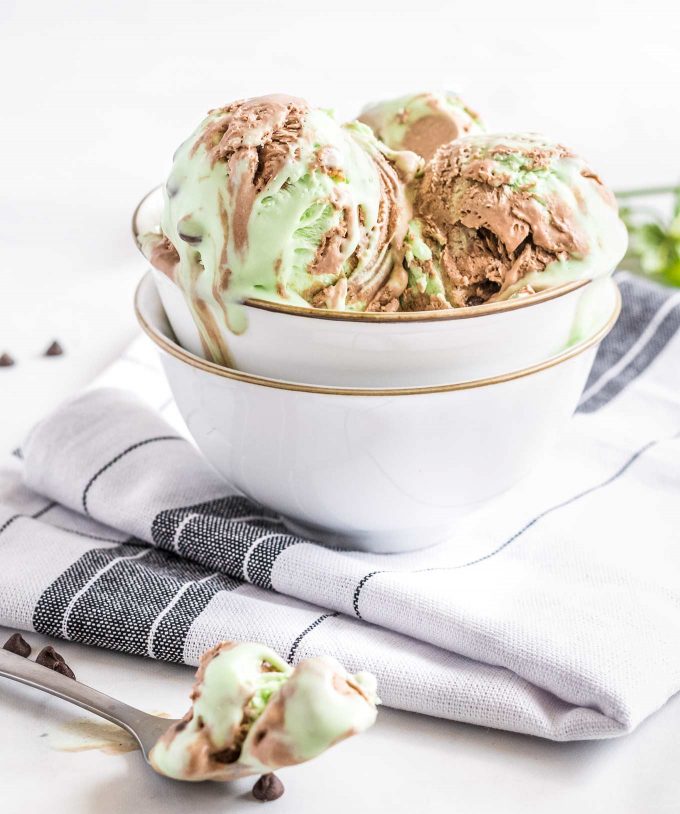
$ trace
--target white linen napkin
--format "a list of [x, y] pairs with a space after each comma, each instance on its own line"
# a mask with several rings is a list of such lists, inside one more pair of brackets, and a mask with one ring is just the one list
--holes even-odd
[[319, 652], [334, 655], [351, 670], [369, 669], [378, 675], [380, 695], [389, 706], [561, 740], [609, 737], [629, 732], [680, 689], [680, 294], [620, 274], [624, 306], [622, 319], [600, 350], [577, 415], [566, 434], [534, 474], [486, 510], [464, 521], [446, 544], [406, 555], [375, 555], [329, 549], [288, 533], [274, 513], [233, 492], [218, 478], [187, 439], [151, 345], [140, 338], [94, 388], [61, 407], [36, 427], [16, 457], [0, 469], [0, 624], [160, 659], [196, 664], [202, 651], [223, 638], [264, 640], [292, 663]]

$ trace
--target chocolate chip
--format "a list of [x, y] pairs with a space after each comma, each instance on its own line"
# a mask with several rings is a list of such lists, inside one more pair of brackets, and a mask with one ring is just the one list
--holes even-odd
[[20, 633], [16, 632], [5, 643], [2, 648], [21, 657], [28, 657], [31, 652], [31, 647], [25, 640]]
[[241, 751], [240, 745], [237, 747], [230, 747], [217, 753], [214, 753], [212, 757], [216, 761], [220, 763], [227, 764], [234, 763], [240, 757]]
[[52, 669], [56, 672], [65, 676], [71, 679], [75, 680], [75, 675], [68, 665], [64, 662], [56, 662]]
[[179, 237], [185, 242], [191, 245], [196, 245], [202, 242], [202, 236], [198, 235], [192, 235], [182, 232], [178, 232]]
[[67, 665], [63, 657], [51, 646], [45, 646], [40, 652], [36, 658], [36, 663], [55, 671], [70, 678], [75, 679], [75, 675]]
[[56, 662], [65, 662], [64, 658], [51, 646], [45, 646], [39, 653], [36, 659], [36, 663], [51, 669]]
[[485, 301], [483, 297], [477, 296], [472, 296], [467, 299], [466, 304], [468, 306], [477, 306], [483, 304]]
[[0, 356], [0, 367], [9, 367], [14, 365], [15, 361], [13, 357], [4, 351]]
[[44, 356], [48, 357], [57, 356], [63, 355], [64, 350], [58, 341], [54, 340], [49, 346], [44, 353]]
[[275, 800], [281, 797], [285, 791], [285, 787], [278, 777], [274, 773], [269, 773], [261, 776], [254, 785], [252, 791], [253, 797], [258, 800], [263, 802], [267, 802]]

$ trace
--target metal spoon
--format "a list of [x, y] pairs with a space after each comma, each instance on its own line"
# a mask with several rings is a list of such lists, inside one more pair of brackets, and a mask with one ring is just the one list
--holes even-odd
[[139, 744], [145, 760], [149, 763], [149, 753], [160, 737], [176, 720], [163, 718], [146, 713], [39, 664], [0, 648], [0, 675], [49, 693], [70, 702], [119, 726], [131, 734]]

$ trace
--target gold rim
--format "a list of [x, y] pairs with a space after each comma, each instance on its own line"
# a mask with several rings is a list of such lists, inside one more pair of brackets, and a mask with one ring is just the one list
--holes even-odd
[[136, 247], [143, 257], [148, 261], [148, 258], [143, 254], [139, 240], [139, 233], [137, 227], [137, 220], [140, 210], [148, 199], [156, 192], [161, 189], [161, 185], [158, 185], [144, 195], [135, 208], [132, 214], [131, 225], [132, 236]]
[[468, 306], [445, 310], [406, 312], [367, 312], [333, 311], [295, 306], [251, 298], [245, 299], [245, 304], [250, 307], [272, 312], [318, 319], [354, 322], [387, 323], [421, 322], [444, 321], [475, 318], [487, 315], [508, 312], [539, 304], [568, 294], [590, 283], [590, 279], [583, 279], [557, 286], [517, 300], [496, 301], [475, 306]]
[[301, 384], [272, 379], [227, 368], [193, 355], [169, 339], [148, 322], [141, 312], [139, 303], [141, 287], [146, 283], [154, 285], [149, 271], [138, 284], [134, 299], [134, 308], [137, 319], [143, 330], [157, 346], [173, 357], [207, 373], [242, 382], [276, 389], [325, 395], [360, 396], [399, 396], [441, 393], [474, 389], [507, 382], [525, 377], [550, 368], [567, 361], [583, 353], [596, 345], [611, 331], [619, 316], [621, 309], [621, 295], [615, 283], [615, 307], [608, 321], [589, 339], [576, 345], [559, 355], [521, 370], [486, 378], [450, 384], [407, 388], [385, 388], [381, 389], [341, 388]]
[[[525, 298], [493, 302], [475, 306], [469, 306], [446, 310], [389, 313], [336, 311], [300, 306], [291, 305], [253, 298], [248, 298], [243, 302], [246, 306], [276, 313], [319, 319], [356, 322], [381, 323], [423, 322], [468, 319], [512, 311], [535, 305], [564, 296], [590, 283], [590, 279], [581, 279], [550, 288]], [[161, 188], [159, 185], [148, 192], [137, 205], [132, 216], [132, 234], [136, 246], [142, 255], [137, 228], [137, 218], [141, 208], [148, 199]]]

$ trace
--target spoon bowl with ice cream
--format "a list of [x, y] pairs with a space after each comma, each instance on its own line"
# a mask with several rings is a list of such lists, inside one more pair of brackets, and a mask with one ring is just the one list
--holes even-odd
[[348, 674], [336, 660], [329, 657], [308, 658], [292, 668], [267, 646], [253, 643], [223, 642], [203, 653], [191, 695], [192, 707], [182, 719], [170, 720], [144, 712], [48, 668], [6, 650], [0, 650], [0, 675], [44, 691], [70, 702], [123, 728], [135, 738], [146, 761], [158, 773], [174, 779], [195, 782], [207, 780], [230, 781], [249, 776], [268, 775], [277, 770], [313, 759], [335, 744], [370, 727], [375, 722], [378, 702], [375, 678], [369, 673]]

